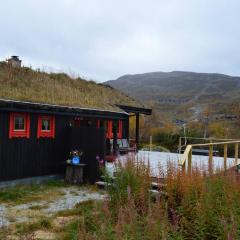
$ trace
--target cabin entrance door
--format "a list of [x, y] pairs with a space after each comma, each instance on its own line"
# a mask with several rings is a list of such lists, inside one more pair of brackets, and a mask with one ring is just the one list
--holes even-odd
[[68, 140], [68, 152], [72, 151], [73, 150], [79, 150], [83, 152], [82, 159], [81, 158], [82, 163], [86, 164], [84, 175], [84, 177], [88, 182], [93, 183], [98, 179], [99, 175], [99, 164], [97, 160], [97, 156], [98, 156], [103, 159], [105, 158], [105, 137], [104, 128], [88, 127], [73, 127], [69, 129]]

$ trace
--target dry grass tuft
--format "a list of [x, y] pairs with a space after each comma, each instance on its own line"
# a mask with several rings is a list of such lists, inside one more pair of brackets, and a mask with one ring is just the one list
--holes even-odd
[[120, 110], [114, 105], [118, 103], [130, 105], [139, 105], [136, 101], [120, 92], [109, 87], [79, 78], [74, 79], [63, 73], [47, 73], [33, 70], [27, 67], [19, 68], [14, 68], [9, 65], [4, 63], [0, 63], [0, 98], [38, 102], [81, 107], [98, 108], [109, 110]]

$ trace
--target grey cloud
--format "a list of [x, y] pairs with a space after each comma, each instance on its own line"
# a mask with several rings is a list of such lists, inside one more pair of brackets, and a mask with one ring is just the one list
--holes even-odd
[[48, 66], [56, 70], [73, 71], [90, 79], [101, 81], [112, 79], [124, 74], [154, 71], [160, 71], [183, 70], [205, 72], [217, 72], [236, 75], [240, 75], [239, 63], [240, 57], [239, 43], [240, 33], [239, 18], [240, 2], [236, 0], [160, 0], [133, 0], [129, 1], [125, 0], [118, 1], [114, 0], [91, 0], [87, 1], [77, 0], [10, 0], [1, 2], [0, 9], [0, 57], [4, 58], [13, 54], [21, 55], [26, 65], [30, 64], [35, 67]]

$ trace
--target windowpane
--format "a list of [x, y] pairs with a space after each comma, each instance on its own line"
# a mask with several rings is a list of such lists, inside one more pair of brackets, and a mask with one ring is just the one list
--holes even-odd
[[50, 119], [42, 119], [42, 131], [50, 131], [51, 130], [50, 127]]
[[14, 130], [25, 130], [25, 118], [22, 116], [16, 116], [14, 119]]

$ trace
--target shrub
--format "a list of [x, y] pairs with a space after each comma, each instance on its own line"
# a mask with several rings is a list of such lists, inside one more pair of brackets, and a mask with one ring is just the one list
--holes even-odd
[[151, 202], [149, 191], [151, 181], [149, 167], [139, 160], [137, 165], [135, 159], [129, 159], [123, 167], [120, 163], [113, 183], [109, 180], [110, 185], [107, 189], [108, 197], [105, 201], [96, 203], [92, 202], [85, 203], [77, 205], [80, 220], [71, 226], [71, 239], [78, 239], [73, 236], [85, 239], [175, 239], [236, 239], [240, 239], [240, 207], [239, 203], [240, 195], [240, 187], [236, 177], [233, 172], [219, 173], [212, 176], [208, 176], [199, 169], [193, 169], [191, 176], [184, 174], [170, 164], [168, 165], [165, 181], [166, 185], [165, 190], [167, 197], [161, 197]]
[[149, 203], [149, 191], [151, 183], [150, 175], [150, 171], [149, 167], [144, 164], [141, 160], [137, 164], [133, 159], [129, 159], [124, 166], [118, 163], [117, 168], [118, 169], [115, 175], [114, 184], [111, 184], [108, 188], [108, 192], [110, 201], [110, 205], [113, 209], [117, 210], [121, 207], [131, 204], [133, 204], [139, 212], [143, 212], [147, 210]]
[[156, 133], [153, 137], [153, 141], [156, 143], [158, 143], [165, 147], [171, 151], [175, 151], [176, 150], [178, 146], [179, 138], [180, 135], [176, 134], [167, 133], [163, 132], [158, 132], [160, 133]]

